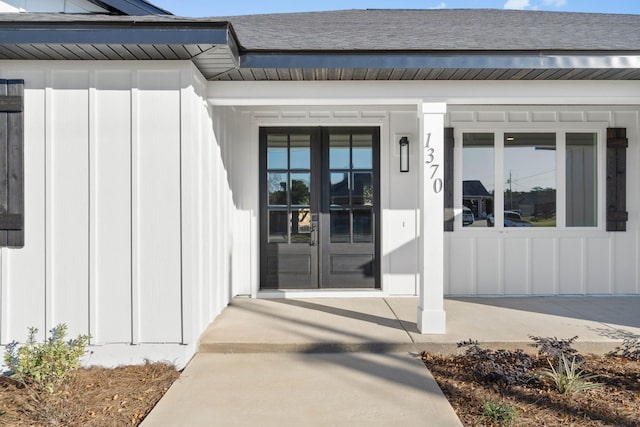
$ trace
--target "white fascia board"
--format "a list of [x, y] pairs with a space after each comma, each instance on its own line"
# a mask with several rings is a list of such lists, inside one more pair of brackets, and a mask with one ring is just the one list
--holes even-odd
[[468, 105], [511, 105], [515, 104], [536, 105], [560, 105], [569, 104], [592, 105], [640, 105], [640, 82], [631, 81], [393, 81], [214, 81], [208, 83], [208, 100], [212, 105], [233, 106], [323, 105], [410, 105], [425, 102], [443, 102], [449, 105], [461, 104]]

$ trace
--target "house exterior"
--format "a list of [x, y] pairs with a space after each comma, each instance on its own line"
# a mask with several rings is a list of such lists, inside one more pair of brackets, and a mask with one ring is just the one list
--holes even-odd
[[[179, 18], [142, 0], [63, 0], [57, 1], [1, 0], [0, 11], [0, 175], [4, 177], [0, 197], [0, 344], [24, 340], [28, 326], [39, 327], [41, 336], [56, 323], [68, 323], [71, 334], [92, 334], [90, 363], [110, 365], [160, 359], [184, 364], [197, 349], [199, 335], [233, 297], [318, 297], [418, 296], [417, 326], [424, 333], [446, 333], [443, 296], [550, 295], [627, 295], [640, 293], [638, 172], [640, 164], [640, 16], [485, 10], [367, 10], [197, 19]], [[463, 182], [476, 181], [485, 191], [475, 196], [495, 225], [483, 220], [462, 228]]]

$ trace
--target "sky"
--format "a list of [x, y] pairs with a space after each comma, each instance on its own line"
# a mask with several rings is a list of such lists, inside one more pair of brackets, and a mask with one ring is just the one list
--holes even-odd
[[223, 16], [272, 13], [283, 13], [351, 9], [436, 9], [479, 8], [559, 11], [609, 13], [617, 13], [640, 14], [640, 0], [443, 0], [289, 0], [236, 0], [232, 1], [212, 0], [149, 0], [150, 2], [179, 16], [192, 17]]

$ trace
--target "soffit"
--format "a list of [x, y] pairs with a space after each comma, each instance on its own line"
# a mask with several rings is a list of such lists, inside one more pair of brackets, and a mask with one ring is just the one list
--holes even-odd
[[228, 23], [219, 21], [182, 19], [171, 16], [149, 16], [141, 17], [98, 15], [57, 15], [53, 17], [47, 14], [19, 14], [18, 18], [0, 14], [0, 59], [37, 60], [192, 60], [207, 79], [212, 78], [238, 66], [238, 51]]

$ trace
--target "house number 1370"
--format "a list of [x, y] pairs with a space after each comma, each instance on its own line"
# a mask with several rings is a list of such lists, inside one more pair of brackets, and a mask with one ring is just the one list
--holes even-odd
[[426, 156], [425, 164], [430, 165], [431, 170], [430, 181], [432, 182], [432, 186], [433, 190], [436, 194], [441, 192], [443, 188], [443, 182], [441, 178], [437, 178], [435, 177], [440, 166], [439, 164], [433, 163], [435, 159], [434, 153], [435, 149], [429, 146], [429, 140], [428, 137], [425, 146]]

